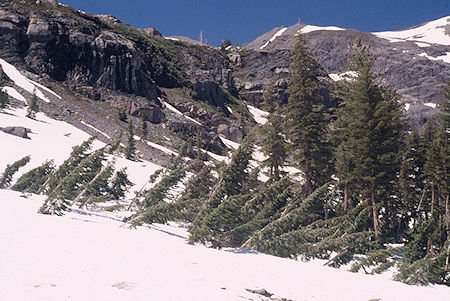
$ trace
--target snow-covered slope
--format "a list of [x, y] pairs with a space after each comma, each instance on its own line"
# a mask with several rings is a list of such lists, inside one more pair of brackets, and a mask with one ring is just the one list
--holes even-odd
[[[320, 261], [306, 263], [254, 253], [216, 250], [196, 245], [187, 245], [185, 231], [172, 225], [158, 225], [129, 229], [120, 222], [97, 213], [85, 212], [70, 213], [62, 217], [40, 215], [35, 212], [43, 200], [41, 196], [22, 197], [16, 192], [0, 190], [0, 240], [5, 243], [0, 244], [0, 280], [1, 300], [81, 300], [202, 300], [278, 300], [275, 296], [292, 300], [412, 300], [448, 300], [450, 289], [446, 287], [416, 287], [383, 279], [379, 276], [369, 276], [323, 267]], [[246, 289], [253, 290], [264, 289], [273, 294], [272, 299], [251, 292]]]
[[411, 41], [418, 42], [418, 46], [425, 47], [430, 46], [430, 44], [450, 45], [450, 15], [409, 29], [398, 31], [394, 31], [378, 32], [372, 33], [379, 37], [387, 39], [393, 42]]

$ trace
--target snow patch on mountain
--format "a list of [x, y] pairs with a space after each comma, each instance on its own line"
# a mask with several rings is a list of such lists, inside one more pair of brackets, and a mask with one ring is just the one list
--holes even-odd
[[201, 125], [203, 124], [193, 118], [190, 117], [184, 114], [180, 111], [170, 104], [164, 101], [163, 102], [168, 109], [173, 112], [184, 117], [189, 120], [199, 125]]
[[265, 44], [260, 47], [261, 50], [268, 46], [271, 43], [278, 37], [282, 35], [288, 28], [286, 27], [284, 27], [281, 29], [272, 36]]
[[256, 122], [260, 124], [265, 124], [267, 121], [267, 116], [270, 114], [253, 106], [247, 104], [247, 107], [249, 111], [252, 115]]
[[301, 28], [300, 32], [303, 34], [309, 33], [309, 32], [325, 30], [330, 31], [341, 31], [346, 29], [334, 26], [323, 26], [325, 27], [311, 25], [307, 25], [302, 28]]
[[222, 136], [219, 136], [219, 137], [224, 144], [228, 147], [232, 149], [238, 149], [240, 145], [240, 144], [230, 140]]
[[432, 108], [436, 108], [437, 104], [436, 106], [436, 103], [424, 103], [424, 105]]
[[450, 63], [450, 52], [446, 52], [446, 54], [441, 56], [435, 57], [430, 56], [426, 53], [421, 53], [417, 55], [423, 57], [424, 57], [430, 60], [441, 60], [447, 63]]
[[8, 94], [10, 96], [20, 101], [27, 103], [26, 99], [14, 88], [12, 87], [6, 86], [1, 89]]
[[[0, 58], [0, 64], [5, 74], [18, 86], [22, 88], [31, 94], [36, 93], [36, 96], [46, 102], [51, 102], [42, 92], [38, 87], [37, 83], [34, 82], [22, 75], [18, 69], [4, 60]], [[58, 94], [52, 92], [56, 95]], [[49, 90], [51, 89], [45, 88]]]
[[336, 81], [346, 80], [350, 80], [358, 75], [353, 71], [345, 71], [347, 72], [338, 73], [340, 74], [335, 73], [333, 74], [329, 74], [329, 76], [332, 80], [338, 82]]
[[372, 33], [378, 37], [386, 39], [392, 42], [399, 42], [410, 41], [427, 43], [431, 43], [443, 45], [450, 45], [450, 35], [446, 34], [446, 28], [450, 23], [450, 16], [446, 16], [437, 20], [431, 21], [419, 26], [404, 30], [398, 31], [394, 31], [376, 32]]

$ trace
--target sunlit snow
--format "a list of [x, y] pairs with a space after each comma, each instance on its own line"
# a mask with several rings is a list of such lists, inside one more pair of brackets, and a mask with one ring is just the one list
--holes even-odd
[[381, 38], [387, 39], [390, 41], [394, 42], [411, 41], [427, 43], [433, 43], [443, 45], [450, 45], [450, 35], [446, 34], [446, 26], [449, 24], [450, 16], [447, 16], [434, 21], [428, 22], [423, 25], [415, 27], [410, 29], [398, 31], [374, 32], [373, 34]]
[[288, 28], [284, 27], [281, 29], [272, 36], [265, 44], [260, 47], [261, 50], [268, 46], [268, 45], [274, 41], [275, 41], [275, 39], [283, 34], [287, 29]]
[[267, 117], [269, 113], [259, 109], [253, 106], [249, 105], [247, 105], [247, 107], [250, 112], [257, 123], [261, 124], [265, 124], [267, 121]]
[[[50, 101], [42, 92], [33, 81], [30, 80], [21, 74], [17, 69], [17, 68], [2, 59], [0, 59], [0, 64], [5, 74], [18, 86], [19, 86], [25, 90], [30, 93], [36, 93], [36, 96], [43, 100], [47, 102], [51, 102]], [[51, 90], [47, 88], [46, 88], [46, 90]], [[56, 93], [52, 92], [53, 93], [56, 95]]]
[[341, 31], [346, 29], [334, 26], [324, 26], [306, 25], [300, 30], [302, 34], [303, 34], [315, 31], [325, 30], [330, 31]]

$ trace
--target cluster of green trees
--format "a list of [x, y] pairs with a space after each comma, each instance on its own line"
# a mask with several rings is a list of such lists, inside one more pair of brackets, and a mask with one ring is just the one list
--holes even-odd
[[53, 160], [47, 161], [41, 165], [25, 173], [11, 186], [12, 179], [16, 172], [30, 161], [31, 157], [27, 156], [7, 166], [0, 178], [0, 189], [8, 188], [26, 193], [47, 194], [47, 198], [39, 211], [40, 213], [61, 215], [76, 203], [81, 207], [89, 203], [123, 199], [126, 192], [132, 184], [129, 180], [125, 169], [114, 171], [114, 160], [108, 161], [106, 156], [115, 152], [118, 145], [117, 141], [98, 150], [91, 151], [92, 143], [95, 138], [91, 137], [80, 145], [74, 147], [69, 157], [60, 166], [56, 167]]
[[[199, 172], [189, 180], [182, 196], [170, 203], [161, 200], [161, 186], [150, 190], [132, 220], [133, 224], [172, 221], [190, 222], [190, 241], [203, 243], [216, 247], [234, 247], [247, 248], [284, 257], [321, 258], [329, 260], [327, 264], [338, 265], [350, 262], [356, 253], [367, 255], [353, 266], [354, 272], [361, 269], [369, 273], [381, 272], [394, 265], [398, 267], [397, 279], [410, 283], [439, 283], [450, 284], [449, 266], [450, 248], [450, 214], [448, 200], [449, 178], [448, 174], [449, 102], [443, 105], [442, 116], [429, 121], [422, 131], [409, 131], [396, 92], [382, 85], [373, 70], [375, 58], [369, 53], [369, 48], [357, 43], [346, 65], [354, 75], [349, 80], [339, 82], [336, 93], [342, 100], [339, 107], [330, 113], [324, 105], [319, 79], [321, 72], [318, 64], [300, 35], [292, 52], [291, 75], [288, 88], [289, 99], [286, 105], [276, 102], [273, 91], [266, 90], [264, 106], [269, 113], [268, 122], [247, 136], [228, 164], [219, 166], [216, 172], [205, 164], [196, 167]], [[263, 163], [270, 179], [264, 182], [259, 180], [260, 169], [251, 165], [255, 142], [252, 138], [263, 136], [261, 149], [266, 157]], [[165, 174], [161, 185], [168, 189], [182, 178], [186, 169], [178, 168]], [[282, 171], [287, 162], [296, 165], [301, 172], [301, 180]], [[449, 86], [444, 89], [444, 95], [449, 99]]]

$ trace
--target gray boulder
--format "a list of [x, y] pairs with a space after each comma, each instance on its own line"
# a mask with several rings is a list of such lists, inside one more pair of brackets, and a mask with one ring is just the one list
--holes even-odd
[[30, 138], [27, 133], [31, 133], [31, 129], [19, 126], [13, 126], [11, 127], [0, 127], [0, 131], [16, 136], [27, 139], [31, 139]]

